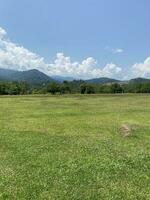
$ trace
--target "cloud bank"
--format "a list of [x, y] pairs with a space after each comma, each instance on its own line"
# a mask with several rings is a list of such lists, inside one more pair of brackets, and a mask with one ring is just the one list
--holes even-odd
[[86, 59], [81, 62], [72, 62], [70, 57], [66, 57], [63, 53], [57, 53], [55, 61], [52, 63], [45, 63], [44, 58], [19, 45], [8, 40], [6, 36], [7, 35], [6, 31], [2, 28], [0, 26], [0, 67], [2, 68], [6, 68], [23, 71], [21, 70], [37, 69], [51, 76], [54, 75], [68, 76], [72, 76], [78, 78], [87, 78], [98, 77], [102, 76], [113, 77], [120, 73], [121, 72], [121, 68], [116, 65], [112, 63], [108, 64], [102, 68], [97, 67], [97, 61], [92, 57], [90, 57]]
[[112, 63], [108, 64], [103, 68], [98, 68], [97, 65], [97, 61], [92, 57], [90, 57], [82, 61], [81, 63], [77, 62], [71, 62], [71, 61], [70, 57], [65, 57], [63, 53], [57, 53], [56, 59], [53, 64], [50, 64], [49, 70], [48, 74], [54, 75], [52, 74], [72, 76], [79, 78], [88, 78], [99, 77], [103, 76], [112, 77], [120, 73], [121, 72], [121, 68]]
[[150, 77], [150, 57], [146, 58], [146, 60], [142, 63], [137, 63], [132, 66], [132, 72], [133, 72], [135, 76], [142, 77]]

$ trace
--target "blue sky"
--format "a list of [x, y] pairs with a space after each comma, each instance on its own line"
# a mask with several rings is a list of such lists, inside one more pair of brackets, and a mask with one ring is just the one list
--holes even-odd
[[[0, 27], [6, 31], [5, 40], [9, 40], [17, 46], [23, 47], [29, 51], [39, 55], [39, 60], [42, 56], [46, 65], [41, 68], [42, 71], [52, 76], [55, 72], [58, 75], [64, 75], [86, 77], [96, 77], [105, 75], [116, 77], [126, 78], [130, 76], [139, 76], [150, 77], [150, 28], [149, 24], [150, 14], [150, 0], [73, 0], [21, 0], [0, 0]], [[111, 64], [119, 68], [117, 74], [115, 70], [111, 73], [103, 73], [109, 70], [107, 66]], [[92, 70], [100, 68], [101, 71], [91, 71], [90, 66], [85, 67], [86, 72], [89, 68], [89, 73], [87, 72], [82, 74], [82, 69], [84, 72], [84, 63], [87, 65], [92, 64]], [[5, 67], [13, 67], [14, 63], [9, 60], [10, 61], [0, 63]], [[32, 66], [22, 66], [19, 62], [18, 69], [28, 69]], [[66, 62], [68, 62], [67, 66], [62, 67], [58, 66], [59, 64], [63, 65]], [[70, 57], [69, 61], [66, 61], [66, 57]], [[75, 68], [79, 69], [74, 72]], [[90, 58], [94, 60], [86, 60]], [[78, 62], [78, 66], [74, 64]], [[14, 66], [18, 66], [16, 62]], [[101, 72], [105, 67], [104, 72]], [[71, 69], [69, 72], [69, 65]], [[8, 64], [12, 66], [7, 66]]]

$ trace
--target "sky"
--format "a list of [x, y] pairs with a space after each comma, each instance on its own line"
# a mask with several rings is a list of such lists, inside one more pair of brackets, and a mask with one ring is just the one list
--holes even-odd
[[87, 79], [86, 78], [108, 77], [122, 79], [129, 79], [135, 77], [143, 77], [150, 78], [150, 28], [149, 24], [150, 14], [150, 0], [73, 0], [12, 0], [0, 0], [0, 67], [18, 70], [22, 70], [37, 69], [51, 76], [55, 75], [64, 76]]

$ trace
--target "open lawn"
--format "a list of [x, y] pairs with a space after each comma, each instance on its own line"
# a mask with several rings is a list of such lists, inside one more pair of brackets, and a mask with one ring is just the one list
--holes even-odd
[[0, 199], [20, 200], [24, 199], [41, 200], [60, 200], [92, 200], [109, 200], [113, 199], [118, 200], [150, 200], [150, 95], [97, 95], [47, 96], [0, 96]]

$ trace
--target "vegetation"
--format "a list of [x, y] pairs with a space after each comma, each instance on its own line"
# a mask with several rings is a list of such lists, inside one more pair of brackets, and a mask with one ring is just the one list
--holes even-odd
[[131, 79], [131, 80], [127, 82], [114, 79], [107, 78], [105, 77], [87, 80], [83, 81], [84, 80], [63, 81], [63, 83], [61, 77], [57, 77], [57, 81], [56, 81], [50, 77], [43, 73], [35, 69], [26, 71], [17, 71], [6, 69], [1, 69], [0, 67], [0, 95], [6, 95], [35, 94], [43, 94], [50, 93], [54, 95], [55, 94], [69, 94], [67, 93], [76, 94], [93, 94], [108, 93], [112, 94], [117, 93], [150, 93], [150, 79], [140, 78]]
[[32, 90], [29, 85], [25, 82], [19, 82], [21, 83], [17, 82], [0, 82], [0, 95], [18, 95], [18, 94], [22, 95], [31, 93], [31, 89]]
[[146, 200], [150, 199], [150, 194], [149, 190], [150, 186], [150, 125], [149, 121], [150, 117], [150, 96], [145, 94], [141, 95], [121, 95], [79, 95], [51, 96], [47, 95], [25, 96], [0, 96], [0, 103], [1, 108], [0, 117], [0, 199], [8, 199], [12, 200], [29, 199], [35, 200], [60, 199], [81, 200], [86, 199], [97, 200], [101, 199], [130, 200]]
[[27, 94], [36, 94], [34, 93], [43, 94], [50, 93], [54, 95], [55, 94], [66, 94], [70, 93], [75, 94], [81, 93], [79, 94], [91, 94], [108, 93], [112, 94], [117, 93], [150, 93], [150, 81], [140, 82], [132, 82], [132, 81], [128, 83], [119, 83], [99, 84], [92, 84], [81, 80], [79, 81], [70, 81], [72, 82], [65, 81], [61, 82], [63, 83], [58, 83], [53, 81], [51, 82], [47, 82], [46, 84], [38, 85], [32, 85], [25, 82], [10, 82], [6, 81], [0, 82], [0, 94], [5, 95], [10, 94], [8, 95]]
[[94, 94], [95, 92], [94, 86], [86, 83], [84, 83], [80, 85], [80, 93], [83, 94]]

